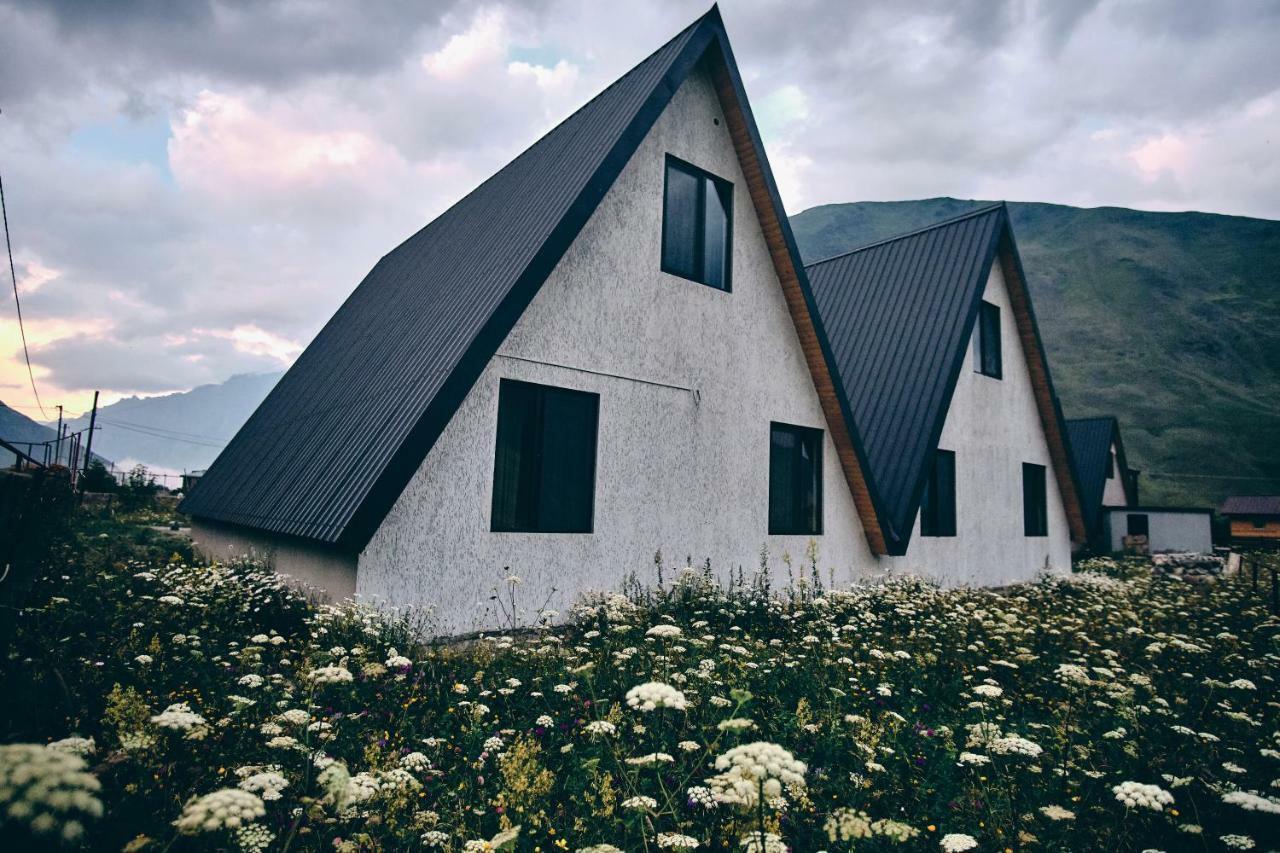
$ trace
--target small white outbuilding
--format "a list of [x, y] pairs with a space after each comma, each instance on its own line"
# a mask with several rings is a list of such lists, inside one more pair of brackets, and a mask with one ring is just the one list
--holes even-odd
[[1105, 508], [1105, 526], [1111, 552], [1134, 551], [1141, 553], [1195, 553], [1204, 554], [1212, 552], [1212, 511], [1206, 508], [1125, 506]]

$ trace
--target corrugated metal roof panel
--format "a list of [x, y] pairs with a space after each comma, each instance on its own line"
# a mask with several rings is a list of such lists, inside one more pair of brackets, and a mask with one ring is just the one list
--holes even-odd
[[450, 209], [380, 260], [298, 359], [185, 500], [181, 509], [192, 515], [330, 543], [359, 546], [407, 480], [491, 353], [570, 241], [683, 78], [722, 25], [715, 8], [629, 72]]
[[834, 370], [848, 400], [880, 498], [879, 504], [899, 553], [903, 552], [917, 513], [925, 466], [938, 441], [983, 288], [1008, 219], [1003, 205], [994, 205], [942, 223], [809, 265], [806, 270], [834, 360]]
[[1221, 512], [1225, 515], [1280, 515], [1280, 496], [1276, 495], [1267, 496], [1260, 495], [1256, 496], [1229, 496], [1222, 505]]

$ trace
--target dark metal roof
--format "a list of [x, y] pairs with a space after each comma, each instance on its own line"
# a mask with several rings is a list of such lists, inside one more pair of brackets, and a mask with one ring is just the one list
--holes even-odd
[[809, 265], [806, 270], [828, 339], [839, 384], [846, 396], [865, 452], [870, 477], [878, 491], [878, 507], [891, 544], [890, 553], [904, 553], [919, 505], [927, 462], [936, 447], [964, 357], [985, 282], [1009, 221], [1003, 203], [980, 209], [942, 223]]
[[360, 548], [376, 528], [489, 359], [678, 87], [723, 25], [714, 7], [454, 206], [379, 261], [223, 451], [181, 507], [192, 516]]
[[1256, 496], [1228, 496], [1222, 506], [1221, 511], [1222, 515], [1280, 515], [1280, 495], [1274, 495], [1268, 496], [1258, 495]]

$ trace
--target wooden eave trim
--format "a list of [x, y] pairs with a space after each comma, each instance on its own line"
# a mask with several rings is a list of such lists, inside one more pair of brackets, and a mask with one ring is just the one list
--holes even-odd
[[1064, 434], [1065, 426], [1060, 416], [1050, 380], [1047, 362], [1031, 308], [1028, 288], [1008, 236], [1002, 236], [998, 255], [1027, 367], [1030, 375], [1037, 407], [1053, 464], [1056, 481], [1062, 496], [1073, 543], [1081, 545], [1088, 541], [1087, 525], [1082, 503], [1072, 471], [1070, 456]]
[[737, 96], [731, 76], [722, 57], [711, 64], [712, 78], [744, 177], [813, 381], [820, 401], [845, 479], [852, 495], [866, 537], [873, 554], [886, 554], [887, 548], [872, 496], [860, 464], [813, 318], [810, 313], [792, 254], [789, 249], [764, 171], [767, 167], [758, 157], [746, 116]]

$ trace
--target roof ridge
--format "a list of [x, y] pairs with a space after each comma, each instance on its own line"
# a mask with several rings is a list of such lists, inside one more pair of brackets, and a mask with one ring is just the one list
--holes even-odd
[[1007, 207], [1006, 202], [998, 201], [975, 209], [916, 229], [869, 243], [826, 257], [804, 265], [808, 269], [835, 260], [873, 248], [921, 234], [936, 229], [952, 225], [964, 220], [986, 214]]

